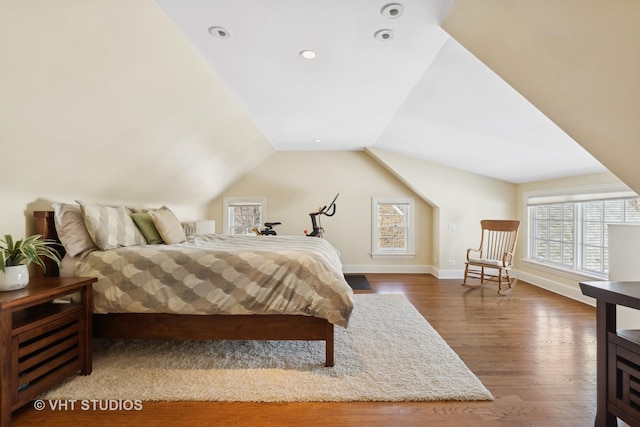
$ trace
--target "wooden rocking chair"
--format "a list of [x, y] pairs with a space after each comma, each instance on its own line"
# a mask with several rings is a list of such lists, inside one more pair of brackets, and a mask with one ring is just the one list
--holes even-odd
[[[463, 286], [473, 288], [482, 286], [488, 281], [498, 282], [498, 294], [503, 295], [509, 295], [512, 286], [509, 271], [512, 266], [520, 221], [514, 220], [481, 220], [482, 235], [479, 249], [468, 249], [466, 255], [466, 262]], [[480, 284], [472, 285], [467, 283], [468, 278], [480, 278]], [[497, 274], [489, 274], [484, 271], [488, 269], [497, 270]], [[506, 281], [508, 288], [503, 291], [502, 286]]]

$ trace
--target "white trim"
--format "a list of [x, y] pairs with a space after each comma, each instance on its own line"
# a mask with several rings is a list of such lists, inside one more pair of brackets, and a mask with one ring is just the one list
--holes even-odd
[[[523, 192], [522, 203], [522, 217], [521, 226], [524, 231], [522, 235], [524, 242], [524, 255], [522, 261], [529, 263], [532, 267], [562, 275], [572, 279], [577, 277], [577, 280], [606, 280], [605, 275], [594, 274], [590, 275], [588, 271], [578, 270], [582, 262], [577, 239], [580, 234], [578, 229], [579, 225], [579, 217], [574, 218], [574, 260], [573, 259], [575, 269], [569, 267], [565, 270], [560, 265], [539, 263], [530, 258], [532, 249], [532, 244], [529, 207], [544, 204], [568, 202], [578, 203], [593, 200], [624, 199], [639, 196], [623, 182], [615, 183], [537, 190]], [[608, 224], [603, 222], [605, 226]]]
[[551, 189], [524, 191], [522, 197], [521, 204], [522, 210], [521, 227], [524, 231], [522, 234], [525, 241], [525, 257], [529, 256], [530, 249], [529, 222], [529, 200], [532, 199], [550, 198], [564, 196], [570, 197], [572, 195], [577, 198], [581, 195], [590, 194], [605, 193], [630, 192], [628, 197], [632, 197], [637, 194], [621, 181], [620, 183], [614, 183], [594, 185], [589, 185], [573, 187], [567, 187]]
[[595, 274], [591, 275], [586, 272], [562, 268], [553, 264], [546, 264], [527, 259], [521, 259], [520, 262], [527, 265], [531, 268], [561, 276], [570, 280], [581, 281], [607, 280], [606, 275], [599, 275]]
[[360, 273], [364, 274], [368, 273], [373, 274], [377, 273], [386, 274], [430, 274], [439, 279], [463, 279], [464, 275], [464, 270], [440, 270], [431, 265], [343, 265], [343, 273]]
[[343, 265], [343, 273], [360, 273], [364, 274], [368, 273], [372, 274], [376, 273], [399, 274], [433, 274], [433, 267], [428, 265]]
[[435, 269], [435, 271], [434, 275], [439, 279], [458, 279], [463, 280], [464, 278], [464, 270], [443, 270]]
[[[413, 255], [415, 258], [415, 202], [413, 198], [405, 197], [371, 197], [371, 257], [374, 259], [385, 259], [381, 257], [387, 257], [386, 259], [412, 259], [405, 257]], [[397, 204], [408, 205], [407, 219], [406, 220], [407, 234], [406, 238], [407, 248], [402, 251], [392, 251], [380, 250], [378, 247], [378, 235], [377, 216], [379, 204]]]
[[623, 183], [612, 183], [606, 184], [561, 188], [527, 191], [523, 193], [523, 202], [525, 206], [533, 204], [543, 204], [574, 201], [599, 200], [611, 198], [619, 198], [634, 197], [638, 195], [630, 188]]
[[517, 270], [512, 270], [513, 276], [535, 286], [545, 289], [560, 295], [583, 303], [591, 306], [595, 306], [595, 299], [583, 295], [578, 287], [571, 286], [528, 273]]
[[384, 260], [384, 259], [388, 260], [411, 259], [415, 259], [416, 255], [415, 253], [400, 253], [396, 254], [390, 253], [381, 253], [377, 254], [371, 253], [370, 255], [372, 259], [377, 260]]
[[267, 199], [265, 196], [251, 197], [242, 197], [233, 196], [229, 197], [223, 197], [223, 223], [222, 234], [230, 234], [229, 225], [229, 216], [228, 218], [229, 205], [240, 204], [244, 203], [249, 204], [261, 204], [261, 223], [266, 221], [267, 215]]

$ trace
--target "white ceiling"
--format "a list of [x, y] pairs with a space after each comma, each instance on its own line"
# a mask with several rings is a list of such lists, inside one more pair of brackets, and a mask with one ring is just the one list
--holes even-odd
[[[402, 0], [404, 13], [393, 20], [380, 12], [389, 1], [357, 0], [284, 0], [271, 2], [259, 0], [157, 0], [169, 17], [246, 109], [276, 150], [358, 150], [370, 145], [510, 182], [517, 183], [604, 171], [604, 167], [566, 134], [439, 27], [454, 0]], [[217, 39], [208, 32], [211, 26], [222, 26], [230, 32], [231, 38]], [[381, 41], [373, 37], [381, 29], [393, 30], [393, 38]], [[303, 60], [298, 53], [306, 48], [318, 53], [314, 60]]]

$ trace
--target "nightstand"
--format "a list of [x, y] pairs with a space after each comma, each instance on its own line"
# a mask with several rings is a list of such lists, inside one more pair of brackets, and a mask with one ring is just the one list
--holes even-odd
[[[27, 287], [16, 291], [0, 292], [0, 317], [1, 339], [0, 344], [1, 426], [10, 426], [12, 412], [24, 405], [49, 388], [79, 371], [83, 376], [92, 372], [92, 284], [98, 279], [92, 278], [62, 277], [32, 277]], [[54, 302], [54, 300], [73, 294], [80, 292], [80, 302]]]

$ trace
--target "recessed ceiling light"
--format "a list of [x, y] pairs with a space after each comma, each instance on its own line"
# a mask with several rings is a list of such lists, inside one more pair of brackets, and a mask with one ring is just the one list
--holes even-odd
[[319, 143], [322, 141], [319, 139], [313, 139], [313, 142], [315, 143]]
[[208, 29], [209, 33], [213, 36], [220, 39], [226, 39], [231, 38], [231, 34], [230, 31], [223, 27], [219, 26], [213, 26]]
[[299, 52], [299, 54], [300, 56], [305, 59], [312, 59], [316, 58], [317, 54], [314, 51], [310, 50], [303, 50]]
[[402, 4], [396, 3], [392, 3], [385, 5], [381, 10], [381, 14], [386, 17], [392, 19], [398, 18], [398, 17], [402, 16], [404, 12], [404, 8]]
[[374, 38], [381, 41], [386, 41], [390, 40], [394, 38], [394, 33], [392, 30], [388, 29], [381, 29], [374, 33]]

